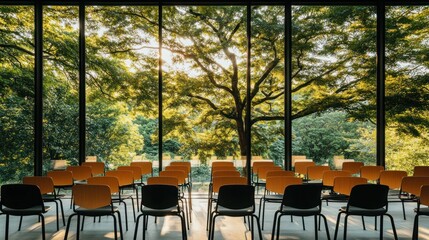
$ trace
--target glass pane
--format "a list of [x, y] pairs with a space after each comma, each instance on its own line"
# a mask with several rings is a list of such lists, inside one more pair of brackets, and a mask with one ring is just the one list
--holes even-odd
[[340, 168], [344, 159], [351, 159], [370, 165], [375, 165], [376, 161], [376, 106], [376, 19], [374, 7], [337, 6], [333, 7], [293, 6], [293, 55], [292, 106], [293, 110], [292, 155], [312, 159], [317, 165], [328, 164], [333, 168]]
[[87, 23], [86, 28], [87, 70], [86, 77], [87, 111], [86, 156], [96, 156], [99, 161], [104, 161], [109, 168], [115, 168], [120, 165], [128, 165], [137, 155], [141, 159], [149, 160], [157, 159], [158, 113], [158, 46], [157, 7], [136, 6], [126, 7], [108, 7], [95, 6], [86, 8]]
[[45, 6], [43, 10], [44, 19], [43, 26], [43, 35], [44, 60], [43, 69], [44, 73], [43, 86], [43, 150], [44, 170], [47, 171], [61, 166], [56, 166], [52, 160], [67, 160], [68, 164], [76, 165], [78, 161], [78, 146], [79, 139], [78, 135], [79, 87], [78, 67], [79, 65], [79, 45], [78, 40], [79, 36], [78, 7], [49, 6]]
[[34, 39], [33, 35], [34, 27], [34, 11], [33, 7], [23, 6], [0, 6], [0, 119], [0, 134], [1, 138], [0, 153], [0, 184], [11, 182], [20, 182], [23, 176], [29, 175], [33, 175], [34, 157]]
[[[228, 6], [216, 7], [191, 7], [163, 7], [163, 14], [163, 59], [164, 63], [163, 94], [163, 147], [164, 159], [175, 159], [191, 160], [193, 168], [193, 191], [207, 191], [207, 184], [210, 179], [210, 162], [216, 160], [235, 160], [237, 166], [241, 166], [241, 155], [245, 155], [244, 121], [246, 84], [246, 44], [245, 7]], [[169, 162], [164, 162], [165, 167]]]
[[278, 166], [283, 166], [285, 153], [284, 148], [284, 99], [285, 94], [284, 57], [284, 34], [285, 30], [284, 21], [284, 6], [260, 6], [252, 8], [252, 15], [251, 24], [252, 28], [251, 51], [251, 83], [252, 89], [251, 93], [252, 103], [252, 144], [251, 148], [252, 152], [252, 161], [269, 160], [273, 160]]
[[396, 169], [407, 170], [411, 175], [414, 166], [419, 165], [429, 165], [429, 144], [428, 140], [429, 114], [429, 93], [428, 89], [429, 85], [429, 68], [428, 64], [429, 34], [427, 27], [429, 24], [429, 7], [410, 7], [403, 6], [399, 7], [387, 7], [386, 24], [387, 29], [386, 40], [386, 122], [386, 167], [389, 169]]

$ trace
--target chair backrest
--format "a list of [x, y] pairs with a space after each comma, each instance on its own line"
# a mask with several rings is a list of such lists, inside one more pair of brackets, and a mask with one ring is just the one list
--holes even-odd
[[359, 177], [337, 177], [334, 179], [334, 183], [333, 190], [334, 192], [349, 196], [353, 187], [357, 185], [363, 184], [367, 184], [367, 179]]
[[273, 171], [268, 171], [266, 175], [267, 179], [268, 177], [279, 176], [295, 176], [295, 173], [293, 171], [283, 170], [271, 170]]
[[103, 185], [79, 184], [73, 186], [72, 190], [74, 202], [74, 207], [76, 205], [88, 209], [95, 209], [111, 205], [111, 191], [108, 185]]
[[323, 185], [329, 187], [333, 187], [334, 185], [334, 179], [337, 177], [350, 177], [353, 175], [348, 171], [343, 171], [331, 170], [327, 170], [329, 171], [324, 171], [323, 175], [322, 180]]
[[169, 164], [171, 165], [165, 167], [165, 171], [175, 171], [179, 170], [180, 171], [184, 171], [186, 175], [187, 176], [188, 176], [190, 172], [190, 168], [189, 170], [188, 166], [180, 165], [173, 165]]
[[159, 176], [164, 177], [174, 177], [178, 179], [179, 185], [185, 184], [185, 182], [187, 175], [185, 171], [181, 170], [168, 170], [166, 171], [161, 171], [159, 174]]
[[266, 190], [278, 194], [283, 194], [286, 187], [290, 185], [293, 185], [302, 184], [302, 178], [300, 178], [292, 176], [271, 176], [266, 178]]
[[[337, 157], [336, 159], [334, 155], [333, 164], [334, 169], [338, 170], [342, 170], [342, 166], [344, 162], [354, 162], [354, 159], [344, 159], [344, 157], [342, 156], [337, 156]], [[338, 157], [343, 157], [341, 158]]]
[[387, 185], [390, 189], [394, 190], [395, 189], [400, 189], [401, 186], [402, 178], [407, 176], [407, 172], [406, 171], [394, 170], [385, 170], [387, 171], [382, 171], [380, 174], [379, 183], [385, 185]]
[[171, 162], [170, 165], [173, 166], [185, 166], [187, 169], [187, 174], [190, 174], [191, 170], [191, 162], [189, 161], [174, 161], [176, 162]]
[[323, 178], [323, 173], [326, 171], [330, 170], [330, 167], [328, 166], [309, 166], [307, 169], [307, 179], [310, 180], [322, 180]]
[[297, 160], [298, 161], [313, 161], [305, 158], [307, 157], [304, 155], [292, 155], [291, 162], [292, 167], [294, 167]]
[[380, 177], [380, 173], [385, 170], [383, 166], [362, 166], [360, 169], [360, 177], [363, 177], [369, 180], [370, 181], [378, 181]]
[[343, 162], [342, 165], [342, 170], [345, 171], [349, 171], [353, 174], [357, 174], [360, 173], [360, 168], [365, 165], [364, 164], [363, 162], [358, 162], [352, 161], [354, 162]]
[[63, 186], [69, 186], [73, 185], [73, 176], [71, 171], [49, 171], [48, 173], [47, 171], [47, 176], [52, 178], [54, 186], [58, 187]]
[[420, 194], [419, 203], [424, 205], [429, 206], [429, 185], [422, 185], [421, 187]]
[[2, 206], [13, 209], [25, 209], [40, 206], [40, 211], [44, 211], [44, 205], [39, 187], [35, 185], [29, 184], [7, 184], [1, 186], [1, 202], [0, 207]]
[[236, 171], [214, 171], [212, 174], [213, 179], [215, 177], [225, 177], [229, 176], [234, 177], [240, 177], [240, 172]]
[[429, 166], [416, 166], [414, 167], [413, 176], [416, 176], [429, 177]]
[[87, 166], [91, 167], [92, 172], [92, 176], [103, 175], [104, 175], [105, 171], [105, 166], [104, 162], [86, 162], [82, 163], [82, 166]]
[[73, 179], [77, 181], [87, 180], [88, 178], [92, 177], [92, 171], [91, 167], [87, 166], [68, 166], [66, 170], [69, 171], [71, 171], [73, 176]]
[[149, 177], [147, 181], [147, 185], [169, 185], [177, 187], [179, 184], [179, 182], [177, 178], [175, 177], [167, 177], [163, 176], [165, 177]]
[[307, 173], [307, 168], [311, 166], [315, 166], [315, 164], [312, 160], [311, 162], [295, 162], [295, 167], [294, 169], [295, 173], [300, 174], [306, 175]]
[[[321, 203], [321, 197], [322, 185], [314, 184], [295, 184], [287, 186], [284, 190], [283, 198], [281, 207], [285, 206], [300, 209], [311, 209], [316, 207], [320, 207]], [[321, 211], [321, 208], [318, 209]]]
[[113, 194], [119, 193], [119, 181], [117, 177], [109, 176], [98, 176], [96, 177], [92, 177], [87, 180], [87, 184], [94, 185], [105, 185], [109, 186], [112, 195]]
[[259, 167], [257, 171], [257, 175], [259, 179], [266, 179], [267, 175], [268, 172], [273, 171], [277, 171], [281, 170], [280, 171], [283, 169], [279, 166], [261, 166], [263, 167]]
[[388, 202], [387, 195], [388, 197], [389, 188], [388, 186], [379, 184], [360, 184], [353, 187], [351, 191], [347, 206], [347, 208], [352, 207], [350, 206], [366, 209], [378, 209], [386, 207], [387, 212], [387, 206]]
[[401, 187], [400, 191], [402, 192], [400, 193], [405, 193], [412, 194], [416, 196], [419, 196], [421, 188], [421, 186], [425, 185], [429, 185], [429, 177], [420, 177], [412, 176], [402, 177]]
[[254, 196], [254, 186], [246, 185], [233, 185], [224, 185], [220, 187], [219, 192], [217, 203], [217, 207], [220, 206], [230, 209], [242, 209], [252, 207], [254, 212], [255, 201]]
[[212, 192], [217, 193], [218, 193], [221, 186], [228, 185], [247, 185], [247, 178], [243, 177], [215, 177], [217, 178], [213, 178], [213, 183]]
[[120, 187], [132, 185], [134, 184], [134, 178], [133, 173], [132, 171], [122, 170], [115, 170], [111, 171], [107, 171], [105, 174], [107, 176], [117, 177], [119, 181], [119, 185]]
[[40, 193], [43, 194], [54, 193], [54, 184], [52, 178], [47, 176], [27, 176], [23, 178], [23, 184], [29, 184], [38, 186], [40, 190]]
[[141, 189], [141, 194], [142, 198], [141, 201], [141, 205], [153, 209], [165, 209], [173, 207], [178, 206], [178, 188], [174, 186], [168, 185], [144, 185]]
[[211, 164], [212, 168], [215, 167], [226, 166], [230, 166], [234, 167], [234, 163], [231, 161], [213, 161]]
[[130, 166], [136, 166], [141, 168], [142, 175], [151, 174], [152, 174], [153, 169], [152, 162], [146, 162], [140, 161], [142, 162], [132, 162], [131, 161]]
[[273, 161], [255, 161], [253, 162], [252, 163], [252, 172], [255, 174], [257, 174], [260, 167], [275, 166], [275, 165]]
[[118, 166], [117, 170], [120, 171], [131, 171], [133, 176], [133, 180], [136, 181], [141, 179], [142, 171], [141, 173], [141, 168], [137, 166]]
[[212, 172], [217, 171], [235, 171], [238, 169], [233, 166], [215, 166], [211, 168]]

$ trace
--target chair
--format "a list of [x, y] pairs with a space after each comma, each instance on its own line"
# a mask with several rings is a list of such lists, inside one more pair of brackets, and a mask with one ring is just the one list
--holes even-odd
[[144, 176], [150, 174], [153, 178], [153, 169], [152, 162], [136, 161], [137, 162], [132, 162], [131, 161], [130, 166], [136, 166], [141, 168], [141, 183], [143, 183], [143, 180]]
[[429, 206], [429, 185], [422, 185], [421, 188], [419, 196], [420, 196], [418, 202], [417, 207], [414, 211], [416, 212], [416, 215], [414, 219], [413, 230], [412, 240], [417, 240], [418, 238], [418, 234], [419, 218], [421, 215], [425, 216], [429, 216], [429, 209], [428, 207], [422, 208], [421, 204], [422, 205], [424, 205]]
[[174, 177], [150, 177], [149, 179], [148, 177], [147, 184], [150, 185], [169, 185], [173, 186], [178, 187], [178, 179]]
[[407, 176], [407, 172], [406, 171], [392, 170], [385, 170], [387, 171], [382, 171], [380, 174], [379, 180], [379, 184], [386, 185], [388, 186], [390, 190], [399, 190], [401, 186], [402, 178]]
[[175, 161], [170, 163], [171, 166], [185, 166], [187, 169], [188, 178], [190, 183], [192, 183], [192, 175], [191, 166], [191, 162], [187, 161]]
[[333, 162], [334, 168], [334, 169], [338, 170], [342, 170], [342, 166], [344, 162], [354, 162], [354, 159], [345, 159], [344, 156], [334, 156]]
[[269, 178], [267, 177], [282, 176], [291, 176], [291, 177], [295, 176], [295, 173], [293, 171], [283, 170], [273, 170], [275, 171], [271, 171], [267, 172], [266, 177]]
[[240, 172], [239, 172], [235, 170], [236, 171], [230, 171], [226, 170], [224, 171], [214, 171], [212, 174], [212, 176], [213, 178], [218, 177], [225, 177], [229, 176], [234, 177], [240, 177]]
[[364, 164], [363, 162], [358, 162], [353, 161], [349, 162], [343, 162], [342, 165], [342, 171], [348, 171], [352, 173], [353, 175], [355, 174], [359, 174], [360, 172], [360, 168], [365, 165]]
[[137, 186], [142, 185], [142, 174], [141, 167], [135, 166], [118, 166], [117, 170], [120, 171], [131, 171], [133, 175], [133, 181], [134, 187], [137, 193]]
[[329, 189], [331, 192], [334, 186], [334, 179], [337, 177], [351, 177], [351, 173], [347, 171], [328, 170], [323, 172], [322, 183], [324, 189]]
[[402, 205], [403, 213], [404, 220], [406, 220], [405, 206], [404, 202], [417, 202], [419, 197], [420, 191], [422, 185], [429, 185], [429, 177], [424, 177], [408, 176], [402, 178], [401, 186], [400, 191], [398, 196], [401, 201]]
[[257, 223], [259, 234], [259, 238], [263, 239], [260, 225], [258, 217], [254, 214], [255, 210], [254, 186], [244, 185], [224, 185], [220, 187], [216, 206], [213, 212], [211, 212], [210, 217], [209, 239], [214, 240], [215, 224], [216, 219], [218, 216], [241, 217], [251, 217], [251, 239], [254, 239], [254, 233], [253, 229], [254, 223], [255, 218]]
[[261, 181], [262, 181], [262, 184], [264, 184], [266, 180], [267, 176], [267, 173], [271, 171], [283, 171], [283, 169], [279, 166], [263, 166], [258, 168], [257, 173], [258, 182]]
[[75, 183], [80, 183], [85, 182], [88, 178], [92, 177], [92, 168], [88, 166], [68, 166], [66, 170], [72, 172], [73, 179]]
[[382, 166], [362, 166], [360, 169], [360, 177], [366, 178], [367, 180], [372, 182], [377, 183], [379, 182], [380, 174], [383, 170], [384, 172], [384, 167]]
[[326, 218], [321, 212], [322, 208], [321, 202], [320, 195], [322, 189], [322, 185], [308, 184], [303, 185], [299, 184], [297, 185], [290, 185], [285, 188], [284, 191], [280, 209], [275, 212], [274, 217], [273, 227], [272, 234], [272, 239], [274, 239], [274, 235], [276, 235], [276, 239], [279, 239], [281, 217], [285, 215], [298, 216], [304, 217], [309, 216], [314, 216], [315, 232], [315, 239], [318, 240], [317, 217], [319, 216], [323, 218], [324, 220], [327, 238], [330, 239], [329, 231]]
[[116, 212], [118, 219], [121, 239], [123, 239], [121, 216], [117, 206], [113, 206], [111, 195], [111, 191], [108, 185], [97, 185], [83, 184], [79, 184], [72, 187], [74, 199], [73, 209], [74, 213], [69, 216], [68, 220], [64, 239], [67, 239], [71, 221], [74, 216], [77, 216], [77, 227], [76, 238], [79, 239], [80, 231], [80, 216], [90, 216], [94, 217], [99, 216], [112, 216], [114, 220], [114, 235], [117, 240], [117, 220], [115, 214]]
[[[29, 184], [38, 186], [42, 195], [42, 198], [44, 202], [54, 202], [56, 206], [57, 232], [59, 229], [59, 208], [58, 204], [60, 204], [61, 212], [61, 216], [63, 221], [63, 225], [65, 226], [65, 222], [63, 204], [61, 200], [61, 195], [57, 195], [55, 190], [53, 181], [51, 177], [43, 176], [27, 176], [23, 178], [23, 184]], [[22, 216], [21, 218], [19, 228], [20, 230], [22, 220]]]
[[291, 162], [292, 167], [294, 167], [296, 162], [299, 161], [313, 161], [309, 159], [307, 159], [305, 155], [292, 155]]
[[302, 184], [302, 179], [297, 177], [291, 176], [268, 176], [266, 180], [266, 184], [264, 194], [260, 199], [258, 215], [260, 218], [262, 212], [262, 216], [261, 220], [262, 224], [262, 229], [264, 229], [264, 222], [265, 208], [266, 202], [277, 203], [281, 203], [283, 198], [283, 194], [286, 187], [290, 185]]
[[212, 206], [213, 202], [217, 200], [216, 195], [219, 191], [220, 187], [224, 185], [247, 185], [247, 178], [243, 177], [234, 177], [228, 176], [226, 177], [217, 177], [212, 179], [212, 186], [209, 192], [208, 202], [207, 215], [207, 221], [206, 230], [208, 230], [209, 226], [210, 217], [210, 213], [212, 209]]
[[9, 216], [26, 216], [37, 215], [41, 221], [42, 229], [42, 239], [45, 240], [45, 220], [43, 214], [47, 212], [51, 208], [48, 206], [44, 206], [44, 204], [41, 193], [39, 187], [35, 185], [23, 184], [8, 184], [1, 186], [1, 197], [0, 212], [6, 215], [5, 232], [5, 240], [9, 239], [8, 238], [9, 232]]
[[234, 163], [231, 161], [213, 161], [211, 164], [212, 169], [213, 167], [224, 166], [230, 166], [234, 167]]
[[106, 174], [105, 173], [105, 166], [104, 162], [85, 162], [81, 164], [83, 165], [81, 166], [87, 166], [91, 167], [92, 176], [97, 176]]
[[359, 177], [335, 177], [334, 180], [333, 191], [328, 194], [323, 194], [321, 199], [326, 201], [327, 205], [329, 201], [347, 201], [350, 195], [351, 191], [354, 186], [367, 183], [367, 179]]
[[414, 167], [413, 176], [429, 177], [429, 166], [416, 166]]
[[[112, 203], [123, 203], [124, 207], [125, 217], [126, 229], [128, 232], [128, 222], [127, 209], [127, 205], [125, 201], [124, 200], [126, 199], [130, 199], [130, 197], [124, 196], [121, 192], [119, 186], [119, 181], [117, 177], [107, 176], [100, 176], [96, 177], [88, 178], [87, 183], [91, 185], [105, 185], [109, 186], [111, 194], [112, 199]], [[83, 229], [83, 224], [82, 226], [82, 231]]]
[[48, 173], [47, 171], [47, 176], [52, 178], [54, 186], [54, 188], [58, 189], [57, 194], [59, 194], [59, 190], [62, 189], [66, 189], [71, 188], [74, 184], [72, 172], [68, 171], [49, 171]]
[[181, 221], [182, 233], [182, 239], [185, 240], [187, 239], [186, 226], [183, 210], [180, 208], [178, 196], [178, 188], [174, 186], [168, 185], [146, 185], [141, 187], [141, 194], [142, 198], [141, 205], [141, 214], [137, 217], [137, 221], [135, 227], [134, 235], [134, 239], [136, 239], [138, 231], [139, 221], [142, 216], [143, 218], [143, 239], [145, 239], [145, 234], [147, 227], [147, 216], [151, 216], [160, 217], [167, 216], [171, 215], [180, 217]]
[[315, 166], [315, 164], [312, 160], [311, 162], [295, 162], [295, 166], [294, 170], [297, 175], [303, 175], [305, 180], [307, 179], [307, 168], [311, 166]]
[[[119, 181], [119, 185], [120, 191], [129, 190], [131, 189], [136, 195], [136, 201], [138, 206], [139, 200], [138, 189], [135, 187], [134, 182], [134, 174], [132, 171], [122, 170], [114, 170], [112, 171], [107, 171], [105, 175], [108, 176], [113, 177], [117, 177]], [[122, 198], [127, 198], [131, 199], [133, 208], [133, 211], [134, 221], [136, 218], [134, 203], [134, 199], [132, 195], [132, 194], [128, 195], [120, 195], [124, 197]]]
[[[274, 167], [275, 165], [273, 161], [264, 161], [258, 160], [260, 161], [256, 161], [252, 162], [252, 181], [256, 186], [260, 185], [259, 180], [258, 172], [261, 167]], [[256, 180], [254, 180], [254, 177], [256, 177]]]
[[375, 217], [380, 216], [380, 239], [383, 239], [383, 217], [387, 216], [390, 218], [395, 239], [398, 239], [394, 222], [393, 217], [387, 213], [388, 209], [388, 202], [387, 198], [389, 190], [389, 187], [385, 185], [373, 184], [361, 184], [353, 187], [351, 191], [350, 196], [348, 200], [347, 206], [341, 208], [338, 213], [335, 231], [334, 240], [337, 238], [338, 231], [340, 220], [341, 215], [345, 213], [344, 228], [344, 238], [342, 239], [347, 239], [347, 221], [349, 216], [361, 216], [362, 218], [365, 216], [371, 216]]
[[321, 183], [322, 181], [324, 172], [330, 170], [330, 167], [328, 166], [324, 166], [318, 165], [320, 166], [309, 166], [307, 169], [307, 179], [308, 181], [312, 181], [314, 183]]

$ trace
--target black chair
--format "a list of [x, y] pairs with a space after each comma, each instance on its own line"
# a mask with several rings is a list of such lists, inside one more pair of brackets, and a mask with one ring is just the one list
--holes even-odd
[[136, 239], [138, 230], [139, 221], [142, 216], [143, 218], [143, 239], [145, 239], [145, 234], [147, 227], [148, 220], [148, 216], [162, 217], [171, 215], [180, 217], [181, 221], [182, 233], [182, 239], [185, 240], [187, 239], [186, 225], [183, 209], [179, 206], [178, 189], [176, 186], [166, 185], [155, 185], [146, 185], [142, 186], [141, 191], [141, 214], [137, 218], [134, 235], [134, 239]]
[[297, 185], [290, 185], [286, 187], [284, 191], [282, 203], [280, 209], [275, 212], [273, 226], [272, 235], [272, 239], [274, 239], [274, 235], [276, 235], [276, 239], [279, 239], [281, 217], [285, 215], [298, 216], [304, 217], [309, 216], [314, 216], [315, 230], [315, 239], [318, 239], [318, 235], [317, 222], [318, 216], [323, 218], [325, 223], [325, 227], [328, 239], [330, 239], [330, 236], [326, 218], [321, 212], [322, 208], [321, 203], [321, 195], [322, 185], [314, 184], [306, 184], [304, 185], [301, 184]]
[[429, 207], [423, 207], [420, 205], [424, 205], [429, 206], [429, 185], [424, 185], [422, 186], [421, 187], [420, 196], [417, 207], [415, 210], [416, 214], [414, 221], [413, 228], [413, 233], [412, 238], [413, 240], [417, 240], [418, 238], [418, 230], [419, 220], [419, 216], [423, 215], [424, 216], [429, 216]]
[[8, 240], [9, 216], [26, 216], [37, 215], [41, 219], [42, 225], [42, 236], [43, 240], [45, 240], [45, 223], [43, 213], [45, 213], [51, 208], [44, 205], [41, 193], [39, 187], [35, 185], [21, 184], [8, 184], [1, 187], [1, 200], [0, 209], [1, 213], [6, 215], [6, 222], [5, 239]]
[[216, 206], [213, 212], [211, 212], [210, 217], [209, 240], [214, 238], [215, 225], [215, 221], [218, 216], [241, 217], [251, 217], [251, 239], [254, 239], [254, 217], [257, 223], [259, 234], [260, 239], [263, 239], [260, 225], [259, 218], [255, 214], [254, 186], [244, 185], [224, 185], [220, 187]]
[[347, 221], [349, 216], [359, 216], [363, 217], [365, 216], [380, 217], [380, 239], [383, 239], [383, 217], [387, 216], [390, 218], [395, 239], [398, 239], [394, 222], [393, 217], [387, 213], [388, 209], [388, 198], [389, 187], [385, 185], [371, 184], [361, 184], [353, 187], [348, 201], [347, 206], [343, 207], [339, 210], [335, 231], [334, 239], [338, 238], [337, 237], [338, 229], [340, 221], [341, 214], [345, 214], [344, 231], [344, 239], [348, 238], [347, 237]]

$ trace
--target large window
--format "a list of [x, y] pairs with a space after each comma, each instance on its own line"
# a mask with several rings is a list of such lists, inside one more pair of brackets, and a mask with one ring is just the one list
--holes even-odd
[[156, 24], [158, 17], [158, 7], [110, 7], [92, 6], [86, 8], [86, 41], [87, 61], [86, 84], [86, 106], [87, 110], [86, 125], [86, 156], [96, 156], [110, 168], [114, 168], [120, 165], [128, 165], [137, 154], [147, 159], [153, 159], [157, 158], [158, 108], [157, 98], [158, 94], [158, 28]]
[[0, 151], [0, 183], [21, 181], [22, 177], [33, 173], [34, 155], [34, 105], [35, 101], [34, 96], [34, 39], [33, 35], [34, 27], [34, 11], [33, 7], [20, 6], [0, 6], [0, 134], [1, 138]]
[[43, 8], [44, 21], [43, 24], [44, 34], [43, 39], [44, 59], [43, 70], [44, 74], [43, 83], [43, 147], [44, 171], [51, 169], [51, 160], [68, 160], [70, 164], [77, 164], [79, 151], [78, 147], [79, 139], [78, 135], [79, 119], [78, 113], [79, 109], [79, 100], [78, 57], [79, 53], [78, 38], [79, 34], [78, 13], [78, 7], [47, 6]]
[[293, 51], [292, 56], [293, 65], [292, 82], [292, 115], [293, 121], [292, 144], [292, 154], [297, 155], [303, 155], [319, 164], [329, 164], [334, 168], [333, 157], [338, 156], [338, 158], [352, 159], [363, 162], [368, 165], [375, 165], [376, 146], [375, 142], [376, 102], [376, 19], [374, 7], [328, 7], [294, 6], [292, 10], [293, 21], [292, 26], [293, 31], [292, 40]]
[[414, 165], [429, 165], [429, 144], [428, 140], [429, 114], [429, 60], [428, 62], [429, 38], [429, 7], [387, 7], [386, 26], [387, 30], [386, 37], [386, 120], [387, 124], [386, 131], [386, 167], [389, 169], [403, 169], [411, 173]]

